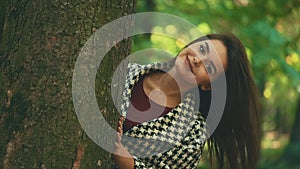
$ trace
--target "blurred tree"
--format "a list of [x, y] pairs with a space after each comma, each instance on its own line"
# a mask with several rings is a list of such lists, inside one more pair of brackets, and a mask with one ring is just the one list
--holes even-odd
[[[155, 1], [157, 11], [169, 13], [183, 18], [195, 24], [203, 33], [226, 32], [228, 31], [237, 34], [245, 45], [247, 49], [257, 84], [264, 102], [265, 112], [275, 126], [279, 126], [280, 131], [286, 131], [291, 129], [291, 118], [279, 121], [274, 121], [277, 111], [280, 117], [291, 117], [295, 114], [294, 106], [286, 106], [288, 102], [295, 102], [295, 96], [296, 89], [300, 81], [299, 69], [300, 61], [295, 61], [292, 65], [286, 62], [288, 56], [295, 54], [299, 58], [300, 37], [299, 22], [295, 22], [299, 19], [300, 4], [299, 1], [288, 0], [290, 1], [270, 0], [263, 1], [257, 0], [227, 0], [223, 1], [219, 0], [211, 0], [201, 1], [191, 0], [183, 1], [177, 0], [159, 1]], [[137, 50], [139, 45], [152, 45], [145, 42], [141, 42], [133, 46]], [[160, 44], [172, 44], [168, 41], [162, 38]], [[141, 11], [144, 8], [139, 6]], [[284, 95], [285, 99], [282, 98]]]
[[[228, 32], [233, 32], [239, 37], [245, 45], [261, 95], [261, 99], [263, 103], [264, 123], [264, 132], [273, 131], [280, 133], [295, 135], [295, 132], [300, 133], [296, 128], [298, 129], [299, 121], [293, 119], [298, 116], [299, 111], [296, 112], [298, 91], [300, 80], [300, 14], [300, 0], [267, 0], [263, 1], [259, 0], [202, 0], [204, 1], [190, 0], [183, 1], [179, 0], [171, 0], [161, 1], [155, 0], [156, 8], [156, 12], [163, 12], [175, 15], [185, 19], [191, 22], [199, 28], [203, 33]], [[152, 38], [152, 43], [163, 44], [172, 44], [168, 40], [161, 38], [161, 40]], [[155, 46], [155, 44], [149, 44], [140, 41], [140, 44], [135, 43], [134, 47], [137, 51], [141, 45]], [[138, 6], [140, 11], [144, 8]]]
[[[112, 20], [131, 13], [135, 12], [136, 1], [126, 0], [80, 0], [70, 1], [66, 0], [58, 1], [5, 0], [1, 1], [0, 14], [0, 101], [0, 168], [8, 169], [19, 168], [80, 168], [109, 168], [111, 164], [111, 158], [108, 152], [103, 150], [89, 139], [81, 127], [74, 112], [71, 93], [72, 76], [74, 64], [81, 48], [89, 37], [99, 28]], [[110, 97], [103, 97], [102, 93], [110, 93], [110, 79], [115, 68], [122, 59], [130, 53], [130, 38], [117, 44], [103, 60], [97, 79], [98, 86], [96, 94], [99, 101], [99, 106], [106, 107], [108, 113], [104, 115], [111, 125], [115, 125], [117, 115]], [[124, 27], [116, 28], [116, 34], [127, 31]]]
[[290, 137], [289, 145], [287, 147], [284, 155], [283, 156], [286, 161], [293, 164], [299, 164], [300, 145], [300, 96], [298, 99], [295, 120]]

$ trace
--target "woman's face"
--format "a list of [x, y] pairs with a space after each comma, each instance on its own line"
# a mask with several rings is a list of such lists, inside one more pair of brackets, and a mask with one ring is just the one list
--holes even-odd
[[196, 81], [198, 85], [209, 85], [212, 80], [216, 79], [216, 77], [225, 71], [227, 67], [227, 50], [221, 41], [217, 40], [205, 40], [192, 44], [181, 51], [178, 55], [175, 65], [177, 71], [184, 79], [193, 83]]

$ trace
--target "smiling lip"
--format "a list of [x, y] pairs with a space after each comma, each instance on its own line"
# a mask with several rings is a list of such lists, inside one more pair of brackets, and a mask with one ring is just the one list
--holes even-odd
[[194, 73], [192, 69], [192, 66], [190, 61], [188, 57], [188, 55], [187, 55], [185, 60], [185, 64], [186, 63], [188, 68], [189, 68], [192, 73]]

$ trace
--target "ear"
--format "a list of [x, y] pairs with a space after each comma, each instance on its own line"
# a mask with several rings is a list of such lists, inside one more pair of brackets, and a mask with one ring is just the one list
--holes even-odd
[[207, 85], [201, 85], [201, 90], [204, 91], [210, 91], [211, 89], [211, 85], [209, 84], [205, 84]]

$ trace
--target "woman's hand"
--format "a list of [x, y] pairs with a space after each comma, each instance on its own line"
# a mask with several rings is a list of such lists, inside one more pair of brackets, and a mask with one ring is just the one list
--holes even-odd
[[114, 155], [114, 160], [120, 169], [134, 169], [134, 160], [132, 157], [132, 156], [122, 144], [121, 142], [123, 131], [122, 126], [124, 119], [124, 117], [120, 117], [119, 122], [118, 120], [117, 133], [117, 138], [115, 144], [115, 151], [113, 157]]

